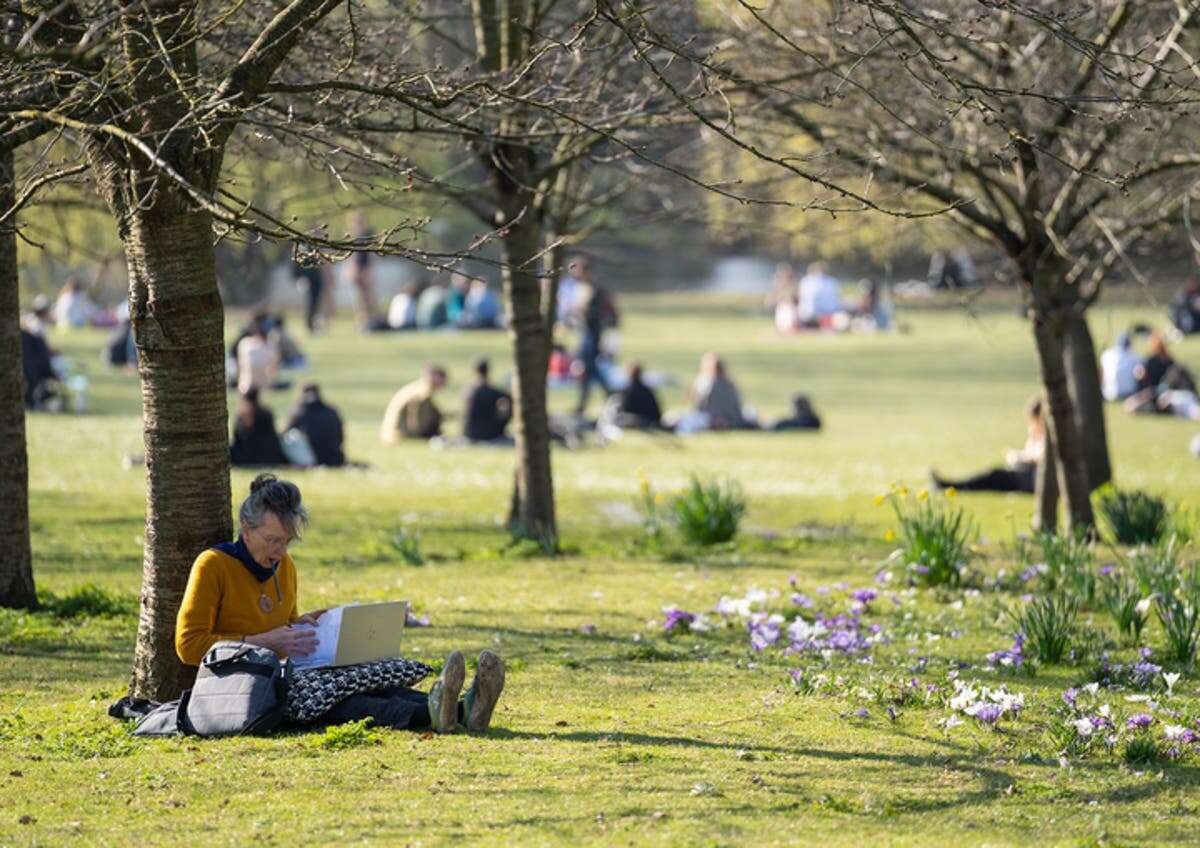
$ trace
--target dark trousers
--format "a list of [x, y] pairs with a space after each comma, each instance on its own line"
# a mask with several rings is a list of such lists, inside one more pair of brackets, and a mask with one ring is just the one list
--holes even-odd
[[418, 730], [430, 727], [431, 722], [426, 693], [404, 687], [397, 687], [375, 693], [353, 695], [334, 706], [319, 722], [323, 725], [332, 725], [370, 719], [373, 725], [390, 728]]
[[943, 480], [942, 485], [947, 487], [952, 486], [961, 491], [984, 491], [1033, 493], [1035, 489], [1036, 473], [1037, 465], [1032, 463], [1024, 463], [1013, 469], [1003, 468], [996, 468], [959, 481]]
[[321, 309], [324, 282], [314, 275], [308, 282], [308, 288], [307, 292], [308, 298], [306, 315], [307, 326], [310, 333], [316, 331]]
[[[373, 726], [385, 727], [395, 729], [421, 730], [431, 727], [431, 718], [429, 710], [427, 693], [405, 687], [396, 687], [374, 693], [353, 695], [337, 704], [319, 720], [319, 725], [326, 726], [370, 719]], [[459, 722], [464, 723], [463, 705], [461, 700], [458, 705]]]
[[607, 395], [612, 393], [599, 366], [598, 361], [600, 354], [600, 337], [589, 334], [584, 337], [578, 355], [583, 367], [583, 373], [580, 380], [580, 395], [576, 410], [581, 415], [586, 409], [593, 382], [598, 383]]

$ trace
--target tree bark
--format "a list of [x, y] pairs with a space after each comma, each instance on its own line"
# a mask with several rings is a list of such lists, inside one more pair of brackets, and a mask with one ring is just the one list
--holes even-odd
[[517, 458], [516, 479], [510, 516], [510, 529], [515, 536], [533, 539], [548, 553], [557, 550], [557, 533], [551, 464], [546, 392], [550, 345], [542, 310], [542, 296], [536, 257], [542, 246], [541, 228], [531, 208], [514, 208], [510, 201], [506, 206], [506, 220], [511, 221], [520, 216], [503, 237], [504, 266], [502, 272], [503, 289], [509, 324], [509, 338], [514, 350], [515, 376], [513, 388], [514, 410], [513, 424]]
[[[0, 607], [33, 609], [38, 605], [33, 576], [28, 509], [28, 467], [20, 332], [16, 225], [14, 217], [0, 225], [0, 363], [5, 363], [0, 370]], [[16, 203], [14, 155], [12, 149], [0, 149], [0, 212], [9, 210]]]
[[[1059, 493], [1054, 444], [1047, 431], [1042, 459], [1037, 468], [1035, 487], [1035, 509], [1032, 521], [1032, 528], [1037, 532], [1056, 533], [1058, 524], [1058, 515]], [[1048, 402], [1043, 396], [1043, 406], [1048, 408]]]
[[1067, 529], [1072, 532], [1091, 532], [1094, 526], [1086, 459], [1069, 388], [1065, 364], [1066, 320], [1061, 310], [1037, 311], [1034, 316], [1034, 333], [1047, 409], [1042, 411], [1048, 440], [1053, 442], [1056, 456], [1058, 487], [1065, 497], [1067, 508]]
[[147, 482], [147, 508], [140, 612], [131, 695], [161, 701], [175, 698], [188, 684], [194, 670], [183, 666], [174, 650], [175, 620], [193, 562], [201, 551], [230, 538], [232, 526], [223, 341], [224, 318], [214, 270], [211, 223], [208, 215], [165, 201], [159, 205], [169, 207], [135, 212], [123, 242], [131, 277], [131, 310], [142, 391]]
[[[544, 275], [541, 286], [541, 310], [545, 325], [544, 329], [548, 345], [548, 351], [553, 349], [554, 335], [557, 324], [559, 278], [565, 268], [566, 256], [566, 246], [560, 242], [549, 248], [544, 255], [543, 270]], [[546, 234], [547, 243], [552, 243], [562, 234], [558, 227]]]
[[1067, 320], [1065, 354], [1069, 389], [1075, 408], [1076, 423], [1080, 433], [1088, 474], [1089, 489], [1093, 491], [1111, 480], [1112, 475], [1105, 420], [1105, 405], [1102, 393], [1100, 373], [1095, 348], [1085, 315], [1074, 312]]

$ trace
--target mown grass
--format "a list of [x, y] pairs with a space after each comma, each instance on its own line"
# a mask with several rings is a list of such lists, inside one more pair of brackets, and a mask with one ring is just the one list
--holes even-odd
[[[881, 536], [894, 519], [872, 499], [896, 480], [918, 489], [933, 465], [951, 474], [994, 463], [1024, 436], [1019, 409], [1036, 382], [1028, 328], [1007, 309], [970, 317], [959, 311], [908, 312], [909, 335], [781, 339], [744, 303], [660, 298], [626, 298], [622, 355], [678, 376], [666, 403], [678, 408], [700, 353], [716, 348], [765, 417], [783, 414], [792, 391], [808, 391], [827, 424], [820, 434], [633, 437], [607, 448], [554, 453], [565, 556], [552, 560], [507, 549], [500, 525], [512, 468], [508, 452], [377, 448], [374, 430], [390, 393], [430, 359], [448, 364], [457, 393], [472, 357], [486, 351], [504, 363], [502, 335], [358, 337], [344, 324], [307, 345], [316, 378], [349, 420], [349, 453], [370, 469], [296, 473], [315, 522], [296, 550], [304, 606], [405, 597], [435, 626], [409, 632], [407, 652], [434, 662], [452, 648], [497, 648], [510, 662], [509, 687], [487, 739], [362, 731], [235, 740], [135, 741], [103, 712], [127, 681], [140, 570], [144, 477], [121, 466], [121, 455], [141, 451], [136, 385], [96, 366], [99, 334], [59, 338], [93, 378], [94, 411], [85, 416], [30, 419], [32, 510], [39, 591], [59, 600], [43, 613], [0, 613], [0, 844], [285, 844], [297, 841], [429, 845], [475, 840], [520, 845], [622, 844], [1145, 844], [1192, 841], [1200, 773], [1195, 756], [1135, 769], [1113, 754], [1059, 760], [1044, 728], [1065, 687], [1087, 681], [1087, 664], [1041, 667], [1035, 674], [982, 672], [984, 654], [1009, 645], [1012, 626], [1005, 614], [1018, 591], [923, 590], [871, 613], [891, 639], [874, 651], [874, 663], [801, 661], [774, 650], [753, 654], [740, 624], [671, 638], [660, 634], [663, 605], [702, 612], [753, 587], [817, 595], [818, 586], [866, 586], [891, 549]], [[750, 503], [738, 542], [705, 550], [647, 547], [636, 522], [640, 468], [659, 492], [680, 490], [692, 474], [736, 479]], [[1120, 485], [1194, 501], [1194, 466], [1185, 449], [1195, 427], [1179, 420], [1131, 418], [1110, 410], [1110, 436]], [[938, 703], [906, 702], [892, 721], [876, 692], [908, 677], [946, 686], [953, 673], [1026, 693], [1029, 705], [1016, 722], [941, 728], [947, 710]], [[1015, 496], [959, 496], [983, 529], [982, 573], [1013, 572], [1012, 533], [1028, 524], [1029, 499]], [[1159, 322], [1156, 310], [1097, 310], [1093, 326], [1105, 338], [1134, 319]], [[798, 695], [787, 672], [800, 665], [830, 678], [821, 694]], [[423, 565], [407, 564], [393, 542], [399, 529], [419, 533]], [[1196, 714], [1194, 677], [1176, 684], [1177, 709]], [[1080, 614], [1083, 625], [1114, 634], [1099, 612]], [[1188, 341], [1176, 353], [1195, 366], [1197, 345]], [[269, 399], [280, 418], [294, 393]], [[237, 472], [234, 491], [243, 492], [250, 475]], [[1162, 649], [1157, 622], [1146, 639]]]

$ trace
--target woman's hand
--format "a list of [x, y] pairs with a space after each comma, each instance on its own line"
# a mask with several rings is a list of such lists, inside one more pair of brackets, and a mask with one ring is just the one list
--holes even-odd
[[301, 615], [293, 622], [293, 626], [299, 624], [317, 625], [318, 619], [328, 610], [328, 608], [321, 608]]
[[247, 636], [244, 641], [250, 644], [270, 649], [281, 655], [296, 657], [308, 656], [315, 651], [319, 641], [314, 630], [305, 627], [293, 625], [285, 625], [259, 634]]

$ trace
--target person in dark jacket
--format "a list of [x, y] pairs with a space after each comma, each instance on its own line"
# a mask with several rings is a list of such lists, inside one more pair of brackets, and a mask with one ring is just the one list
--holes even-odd
[[635, 429], [664, 429], [661, 407], [653, 391], [643, 380], [643, 366], [639, 363], [634, 363], [630, 366], [628, 386], [619, 393], [616, 411], [616, 424], [621, 427]]
[[276, 466], [288, 464], [275, 425], [273, 414], [269, 409], [259, 404], [257, 389], [251, 388], [242, 395], [235, 421], [233, 439], [230, 450], [231, 463], [235, 466]]
[[474, 368], [476, 379], [464, 396], [464, 437], [471, 442], [499, 442], [508, 440], [505, 431], [512, 416], [512, 399], [510, 395], [489, 385], [489, 362], [485, 358], [477, 361]]
[[284, 432], [294, 428], [300, 430], [307, 438], [315, 456], [317, 465], [339, 467], [345, 465], [345, 457], [343, 448], [344, 436], [343, 422], [337, 410], [322, 401], [318, 384], [308, 383], [302, 387], [300, 399], [290, 416]]
[[21, 328], [20, 335], [24, 389], [24, 403], [26, 408], [32, 410], [48, 408], [51, 400], [59, 394], [58, 379], [52, 364], [52, 355], [49, 347], [42, 337]]
[[1165, 378], [1175, 362], [1168, 350], [1164, 340], [1157, 332], [1150, 334], [1149, 349], [1149, 355], [1143, 361], [1141, 365], [1136, 367], [1134, 372], [1138, 382], [1138, 386], [1140, 390], [1156, 388]]
[[819, 430], [821, 426], [821, 420], [814, 410], [807, 395], [797, 394], [792, 397], [793, 413], [791, 417], [774, 422], [771, 427], [771, 431], [804, 430]]

